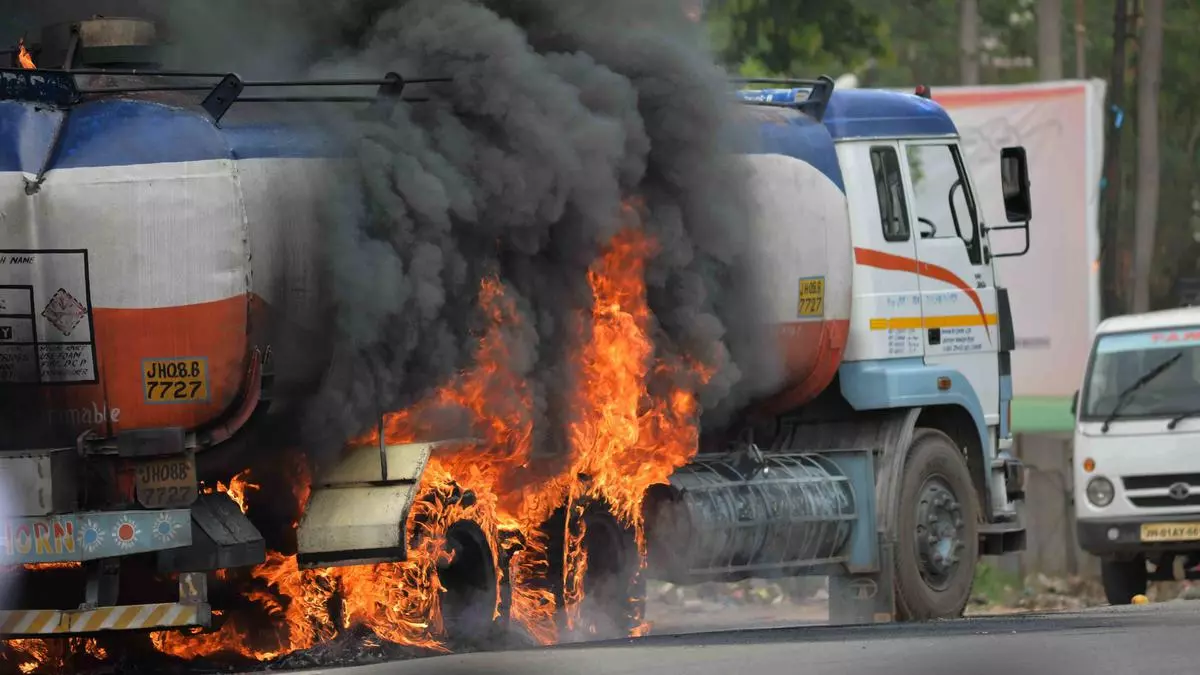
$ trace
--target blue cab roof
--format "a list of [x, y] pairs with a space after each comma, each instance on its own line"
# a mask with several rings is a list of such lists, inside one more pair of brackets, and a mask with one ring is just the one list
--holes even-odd
[[736, 92], [740, 102], [766, 104], [746, 107], [751, 121], [757, 123], [757, 145], [743, 150], [750, 154], [778, 154], [800, 159], [817, 169], [844, 193], [845, 186], [834, 141], [852, 139], [937, 137], [957, 134], [957, 129], [945, 110], [935, 102], [915, 95], [883, 90], [853, 89], [833, 91], [820, 122], [788, 104], [806, 101], [811, 90], [807, 88], [747, 90]]
[[[940, 136], [957, 134], [957, 129], [946, 111], [934, 101], [911, 94], [884, 90], [858, 89], [833, 90], [821, 121], [833, 139]], [[737, 92], [738, 99], [744, 102], [759, 102], [776, 105], [797, 103], [805, 100], [811, 91], [807, 88], [744, 90]]]

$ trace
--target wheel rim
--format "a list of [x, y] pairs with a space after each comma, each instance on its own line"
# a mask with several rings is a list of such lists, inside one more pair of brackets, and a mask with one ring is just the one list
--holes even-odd
[[944, 479], [939, 476], [930, 476], [922, 485], [916, 505], [915, 543], [919, 569], [922, 578], [929, 587], [936, 590], [945, 590], [961, 564], [962, 553], [965, 548], [963, 510], [960, 501]]

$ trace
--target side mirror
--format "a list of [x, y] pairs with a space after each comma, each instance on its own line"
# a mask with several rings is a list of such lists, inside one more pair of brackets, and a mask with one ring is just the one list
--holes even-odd
[[1077, 390], [1073, 393], [1070, 410], [1073, 415], [1077, 415], [1080, 392], [1081, 391]]
[[1002, 148], [1001, 157], [1001, 171], [1002, 187], [1007, 220], [1011, 223], [1026, 223], [1031, 220], [1032, 213], [1029, 176], [1026, 152], [1022, 146]]
[[1025, 255], [1030, 248], [1029, 225], [1032, 212], [1029, 173], [1026, 152], [1020, 145], [1001, 149], [1001, 184], [1007, 221], [1020, 224], [987, 228], [991, 231], [1020, 230], [1024, 233], [1024, 246], [1020, 251], [1005, 253], [994, 253], [992, 257], [1013, 257]]

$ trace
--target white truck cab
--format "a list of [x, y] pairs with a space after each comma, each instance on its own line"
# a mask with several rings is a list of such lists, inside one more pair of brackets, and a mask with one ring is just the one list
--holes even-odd
[[1145, 593], [1149, 581], [1200, 577], [1195, 569], [1200, 559], [1200, 429], [1200, 307], [1109, 318], [1096, 331], [1083, 382], [1072, 407], [1076, 416], [1074, 439], [1074, 496], [1077, 534], [1081, 547], [1101, 559], [1103, 584], [1110, 604], [1128, 604], [1134, 595]]

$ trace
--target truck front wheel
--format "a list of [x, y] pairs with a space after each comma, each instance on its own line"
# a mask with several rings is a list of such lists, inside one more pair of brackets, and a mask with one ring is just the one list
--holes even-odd
[[1129, 560], [1101, 559], [1101, 576], [1106, 598], [1110, 605], [1126, 605], [1131, 603], [1134, 596], [1146, 593], [1148, 585], [1148, 575], [1145, 558], [1140, 554]]
[[917, 429], [903, 471], [897, 522], [894, 580], [897, 618], [905, 622], [960, 617], [970, 597], [978, 554], [978, 506], [965, 459], [960, 451], [946, 434], [932, 429]]

